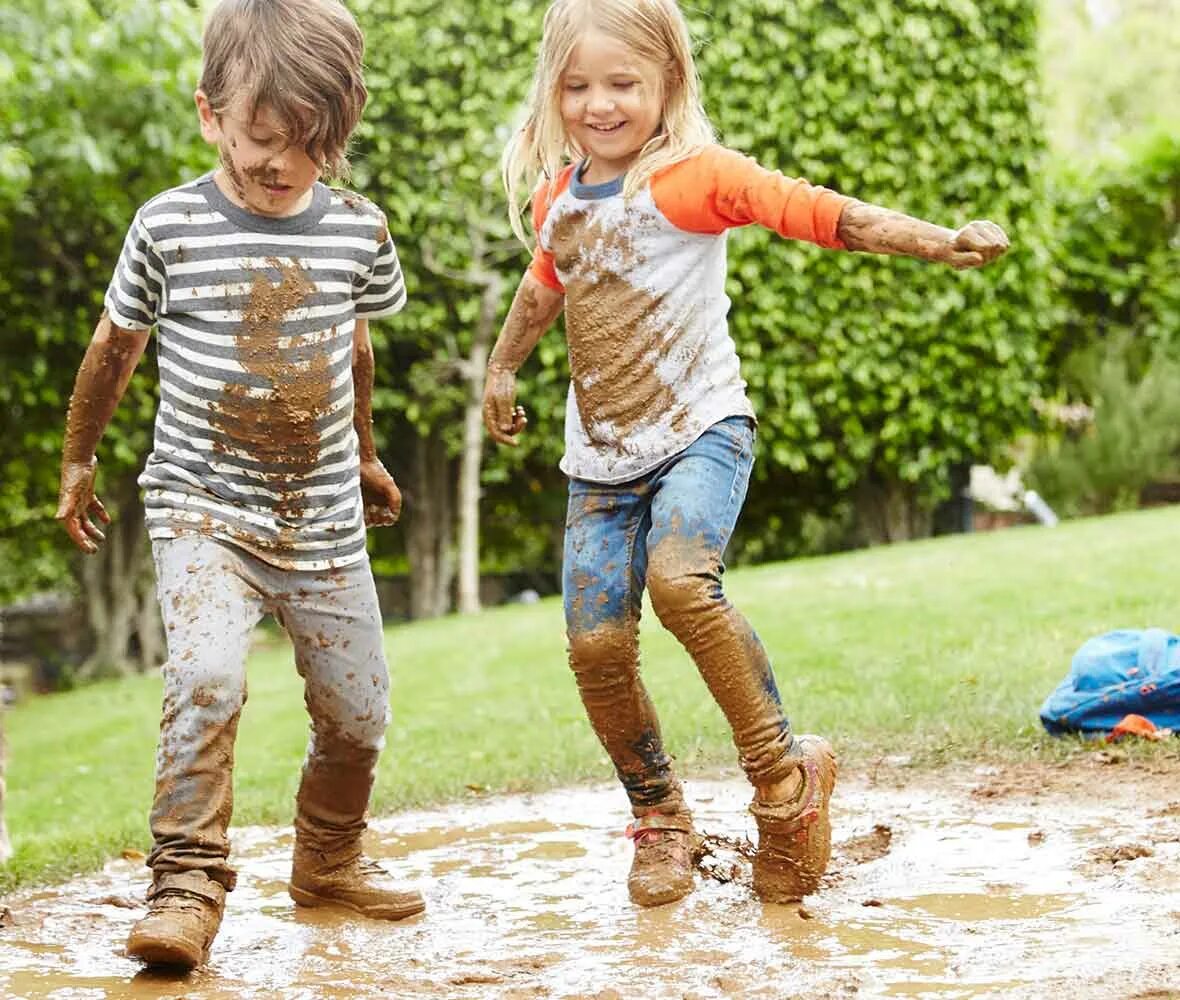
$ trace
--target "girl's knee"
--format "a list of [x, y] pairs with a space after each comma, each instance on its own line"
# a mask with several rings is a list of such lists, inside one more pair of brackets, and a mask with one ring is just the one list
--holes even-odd
[[690, 622], [709, 612], [712, 608], [723, 606], [724, 600], [718, 580], [712, 575], [683, 568], [660, 567], [649, 572], [648, 583], [649, 595], [654, 612], [664, 626], [677, 635]]
[[637, 627], [633, 622], [598, 626], [586, 631], [572, 631], [568, 633], [569, 663], [582, 690], [602, 690], [633, 683], [638, 671], [638, 652]]

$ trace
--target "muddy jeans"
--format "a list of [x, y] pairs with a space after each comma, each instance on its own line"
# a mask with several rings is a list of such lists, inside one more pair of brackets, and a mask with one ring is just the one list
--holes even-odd
[[679, 788], [663, 745], [656, 713], [639, 675], [638, 627], [645, 584], [656, 615], [686, 648], [732, 728], [742, 767], [753, 784], [764, 785], [782, 779], [798, 766], [791, 752], [793, 740], [764, 647], [747, 621], [722, 594], [723, 554], [744, 501], [753, 462], [753, 427], [746, 417], [730, 417], [712, 426], [689, 447], [640, 479], [613, 486], [571, 479], [564, 549], [563, 586], [570, 662], [590, 721], [613, 763], [636, 813], [680, 801]]
[[388, 712], [388, 678], [375, 588], [367, 559], [344, 568], [319, 572], [282, 570], [230, 544], [203, 536], [191, 535], [153, 542], [158, 594], [167, 634], [168, 660], [163, 667], [164, 693], [154, 803], [150, 817], [154, 847], [147, 861], [156, 877], [199, 871], [232, 890], [236, 875], [227, 863], [235, 735], [247, 692], [245, 666], [252, 628], [270, 611], [290, 635], [311, 721], [311, 733], [296, 809], [297, 844], [338, 858], [358, 855], [375, 764], [383, 744]]

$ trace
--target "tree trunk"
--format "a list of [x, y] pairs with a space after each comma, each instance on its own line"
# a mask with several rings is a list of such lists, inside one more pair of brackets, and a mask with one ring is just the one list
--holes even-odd
[[928, 505], [923, 504], [916, 488], [912, 485], [871, 475], [858, 484], [854, 499], [859, 527], [870, 545], [886, 544], [928, 537], [932, 529], [932, 512]]
[[458, 520], [457, 535], [458, 560], [457, 609], [463, 615], [480, 611], [479, 581], [480, 575], [479, 527], [480, 479], [483, 451], [482, 401], [488, 355], [495, 327], [504, 282], [498, 274], [490, 273], [482, 286], [480, 314], [470, 353], [465, 366], [465, 378], [467, 393], [464, 411], [463, 447], [460, 459], [457, 489]]
[[[78, 581], [88, 624], [94, 639], [94, 651], [78, 670], [79, 679], [125, 675], [157, 665], [161, 660], [162, 636], [158, 623], [154, 627], [154, 638], [146, 623], [150, 620], [143, 607], [145, 601], [155, 608], [155, 599], [148, 538], [143, 520], [143, 509], [134, 472], [107, 490], [111, 499], [112, 523], [104, 527], [106, 539], [95, 554], [78, 558]], [[140, 655], [133, 655], [132, 642], [141, 626], [148, 631], [140, 639]], [[154, 660], [148, 662], [142, 654], [145, 639]]]
[[451, 463], [440, 433], [432, 431], [427, 437], [415, 436], [411, 480], [406, 491], [406, 536], [407, 554], [410, 565], [410, 616], [415, 619], [441, 616], [451, 609], [450, 595], [454, 574], [454, 531]]

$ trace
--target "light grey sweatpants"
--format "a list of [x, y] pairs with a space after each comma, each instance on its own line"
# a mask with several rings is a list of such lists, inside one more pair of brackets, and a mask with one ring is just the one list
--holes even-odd
[[147, 861], [157, 878], [200, 872], [232, 890], [236, 875], [228, 864], [228, 827], [232, 813], [234, 740], [247, 691], [245, 664], [252, 630], [265, 614], [271, 612], [291, 636], [312, 727], [296, 809], [297, 845], [340, 860], [357, 855], [377, 757], [383, 745], [388, 716], [388, 677], [376, 591], [367, 558], [344, 568], [316, 572], [283, 570], [229, 543], [199, 534], [153, 542], [158, 593], [167, 635], [168, 659], [163, 668], [164, 694], [154, 802], [150, 822], [155, 846]]

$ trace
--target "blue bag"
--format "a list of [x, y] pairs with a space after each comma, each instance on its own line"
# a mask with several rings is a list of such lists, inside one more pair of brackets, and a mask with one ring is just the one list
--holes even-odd
[[1069, 674], [1046, 700], [1040, 710], [1040, 718], [1046, 730], [1053, 735], [1075, 732], [1109, 732], [1126, 715], [1132, 713], [1146, 717], [1157, 726], [1180, 730], [1180, 637], [1157, 628], [1142, 630], [1116, 630], [1086, 641], [1074, 655]]

